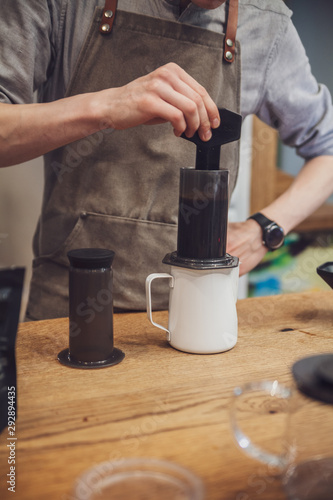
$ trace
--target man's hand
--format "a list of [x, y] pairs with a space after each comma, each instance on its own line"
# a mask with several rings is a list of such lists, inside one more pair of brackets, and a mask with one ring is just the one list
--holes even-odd
[[[333, 156], [326, 155], [310, 159], [303, 167], [287, 190], [285, 191], [269, 205], [259, 210], [268, 218], [275, 221], [283, 228], [286, 235], [324, 203], [333, 191]], [[243, 222], [229, 224], [228, 231], [227, 252], [240, 258], [240, 274], [242, 275], [253, 269], [262, 259], [267, 251], [262, 242], [262, 230], [254, 220], [250, 219]]]
[[211, 128], [218, 128], [220, 121], [218, 109], [204, 88], [176, 64], [170, 63], [145, 76], [137, 79], [122, 87], [114, 88], [72, 96], [48, 103], [15, 105], [0, 103], [0, 167], [14, 165], [41, 155], [106, 128], [124, 129], [134, 127], [141, 124], [154, 124], [170, 122], [176, 136], [180, 136], [184, 131], [189, 138], [198, 130], [201, 140], [209, 140], [211, 136]]
[[250, 219], [244, 222], [230, 223], [228, 226], [227, 251], [230, 255], [237, 256], [240, 261], [240, 275], [244, 275], [255, 267], [262, 260], [268, 249], [262, 244], [262, 231], [259, 225], [255, 221]]
[[217, 107], [205, 89], [180, 67], [173, 62], [159, 68], [147, 75], [139, 78], [122, 87], [101, 91], [104, 101], [107, 105], [105, 117], [105, 123], [108, 127], [116, 129], [124, 129], [143, 124], [153, 124], [170, 122], [174, 130], [175, 135], [180, 136], [184, 131], [189, 138], [198, 130], [201, 140], [209, 140], [211, 136], [211, 128], [217, 128], [220, 123], [219, 115]]

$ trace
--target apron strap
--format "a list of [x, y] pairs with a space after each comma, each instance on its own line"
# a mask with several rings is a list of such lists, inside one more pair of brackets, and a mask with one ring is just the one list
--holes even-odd
[[100, 33], [101, 33], [105, 35], [111, 33], [115, 17], [117, 6], [117, 0], [105, 0], [105, 4], [102, 17], [99, 28]]
[[[229, 0], [227, 12], [227, 25], [224, 46], [224, 58], [226, 62], [231, 63], [234, 61], [235, 53], [235, 46], [238, 18], [238, 0]], [[105, 0], [105, 4], [102, 17], [99, 28], [100, 33], [105, 35], [111, 33], [115, 17], [117, 6], [117, 0]]]
[[228, 4], [227, 15], [227, 25], [225, 37], [224, 48], [224, 58], [226, 62], [231, 63], [234, 61], [235, 53], [235, 45], [237, 28], [238, 20], [238, 0], [229, 0]]

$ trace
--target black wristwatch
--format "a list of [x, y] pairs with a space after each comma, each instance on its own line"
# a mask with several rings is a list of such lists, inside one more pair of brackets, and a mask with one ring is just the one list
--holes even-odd
[[261, 213], [259, 212], [250, 216], [249, 219], [255, 220], [260, 226], [262, 230], [263, 234], [263, 244], [271, 251], [275, 250], [279, 248], [283, 245], [284, 241], [284, 232], [283, 228], [273, 221], [269, 219]]

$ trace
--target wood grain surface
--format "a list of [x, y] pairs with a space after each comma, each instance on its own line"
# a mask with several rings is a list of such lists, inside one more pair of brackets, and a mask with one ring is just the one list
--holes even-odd
[[[72, 483], [82, 473], [98, 463], [129, 457], [154, 457], [173, 461], [190, 469], [204, 481], [207, 499], [236, 500], [279, 500], [284, 498], [279, 477], [271, 477], [264, 466], [243, 454], [236, 446], [230, 431], [229, 412], [233, 388], [251, 380], [276, 379], [287, 384], [291, 382], [290, 368], [297, 359], [309, 355], [333, 351], [333, 291], [282, 295], [238, 301], [239, 337], [236, 346], [229, 352], [211, 355], [196, 355], [180, 352], [170, 347], [161, 332], [149, 323], [145, 313], [119, 314], [114, 316], [114, 345], [125, 352], [125, 360], [116, 366], [95, 370], [80, 370], [62, 366], [57, 360], [57, 353], [68, 346], [68, 318], [20, 324], [17, 341], [18, 401], [18, 419], [16, 425], [16, 494], [7, 491], [6, 476], [9, 472], [6, 428], [0, 436], [0, 499], [15, 498], [19, 500], [71, 500]], [[168, 312], [155, 312], [155, 320], [166, 325]], [[260, 435], [269, 437], [270, 429], [260, 427]]]

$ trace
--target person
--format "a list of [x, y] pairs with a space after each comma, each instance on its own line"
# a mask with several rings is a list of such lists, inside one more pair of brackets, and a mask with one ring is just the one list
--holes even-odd
[[[305, 165], [290, 188], [261, 212], [281, 226], [286, 234], [324, 202], [333, 191], [333, 112], [330, 94], [324, 85], [319, 85], [313, 76], [303, 47], [291, 20], [291, 12], [281, 0], [239, 0], [227, 0], [145, 0], [141, 2], [119, 0], [115, 11], [113, 1], [30, 0], [24, 3], [13, 0], [2, 11], [0, 22], [1, 65], [0, 76], [0, 166], [10, 166], [41, 155], [45, 157], [45, 184], [42, 211], [33, 243], [35, 257], [27, 315], [28, 319], [41, 319], [68, 315], [67, 250], [81, 247], [107, 247], [116, 251], [114, 266], [114, 304], [121, 310], [141, 310], [145, 308], [144, 279], [152, 271], [166, 271], [161, 262], [166, 253], [175, 250], [176, 240], [179, 167], [193, 165], [193, 146], [179, 137], [184, 131], [189, 138], [197, 130], [202, 140], [209, 140], [212, 128], [219, 126], [218, 107], [225, 107], [245, 115], [254, 114], [278, 130], [283, 142], [294, 147], [305, 160]], [[246, 273], [258, 264], [269, 248], [263, 244], [262, 228], [254, 219], [229, 225], [227, 252], [240, 257], [240, 274]], [[231, 170], [230, 192], [235, 185], [237, 174], [237, 148], [228, 146], [222, 166]], [[162, 287], [156, 294], [155, 308], [166, 308], [167, 295]], [[33, 92], [38, 92], [38, 103], [33, 102]], [[232, 39], [237, 25], [237, 42]]]

